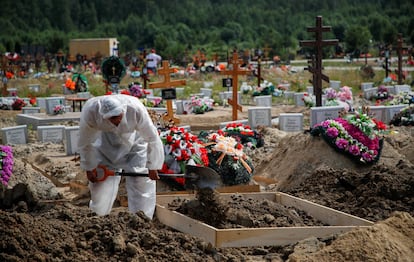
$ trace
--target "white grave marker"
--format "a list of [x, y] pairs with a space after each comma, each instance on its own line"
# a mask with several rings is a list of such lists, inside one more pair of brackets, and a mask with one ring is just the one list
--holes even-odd
[[36, 93], [40, 92], [40, 84], [29, 84], [28, 87], [30, 91]]
[[63, 97], [47, 97], [46, 99], [45, 97], [46, 103], [46, 114], [53, 114], [53, 109], [54, 111], [55, 106], [60, 105], [65, 105], [65, 98]]
[[290, 132], [299, 132], [303, 131], [303, 114], [301, 113], [281, 113], [279, 116], [279, 129], [283, 131]]
[[256, 105], [256, 106], [263, 107], [272, 107], [272, 96], [270, 95], [266, 95], [268, 96], [255, 96], [253, 99]]
[[65, 126], [61, 125], [52, 126], [54, 125], [50, 126], [38, 126], [37, 131], [38, 136], [38, 140], [42, 142], [62, 142], [63, 140]]
[[68, 127], [65, 127], [65, 131], [64, 129], [65, 135], [65, 142], [66, 154], [69, 155], [73, 155], [77, 153], [79, 153], [78, 146], [78, 142], [80, 134], [79, 130], [79, 126], [72, 126]]
[[40, 113], [41, 109], [40, 107], [23, 107], [22, 109], [22, 113], [25, 114], [29, 114]]
[[403, 92], [409, 92], [407, 93], [411, 92], [411, 86], [406, 84], [404, 85], [396, 85], [394, 86], [395, 90], [395, 94], [399, 94]]
[[340, 106], [329, 106], [325, 107], [312, 107], [310, 108], [311, 112], [310, 119], [310, 127], [312, 128], [314, 125], [319, 123], [328, 119], [334, 119], [338, 117], [340, 111], [344, 110], [344, 107]]
[[367, 89], [375, 87], [372, 85], [375, 83], [371, 82], [363, 82], [365, 83], [361, 83], [361, 90], [364, 91]]
[[212, 91], [213, 93], [212, 89], [206, 88], [201, 88], [200, 91], [203, 95], [203, 97], [207, 97], [211, 98], [212, 96]]
[[2, 128], [1, 130], [2, 134], [2, 143], [5, 144], [26, 144], [28, 140], [28, 136], [27, 125], [20, 125], [18, 126]]
[[329, 85], [329, 87], [334, 88], [332, 89], [339, 90], [341, 87], [341, 81], [336, 81], [330, 80]]
[[257, 128], [257, 126], [271, 126], [271, 108], [269, 107], [253, 107], [248, 109], [248, 119], [250, 127], [253, 129]]

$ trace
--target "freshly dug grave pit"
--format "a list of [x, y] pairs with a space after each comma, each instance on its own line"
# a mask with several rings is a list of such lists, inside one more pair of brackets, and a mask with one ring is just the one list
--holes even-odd
[[282, 227], [324, 226], [325, 224], [312, 217], [305, 212], [292, 207], [286, 207], [273, 201], [267, 199], [259, 200], [247, 197], [240, 194], [235, 194], [231, 195], [230, 199], [226, 200], [220, 197], [220, 193], [210, 188], [205, 188], [197, 191], [194, 199], [190, 200], [186, 199], [176, 199], [169, 203], [168, 208], [192, 218], [203, 222], [219, 229], [242, 228]]

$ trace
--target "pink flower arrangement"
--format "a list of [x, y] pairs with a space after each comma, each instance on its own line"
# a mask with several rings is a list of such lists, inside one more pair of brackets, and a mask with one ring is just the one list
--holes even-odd
[[14, 165], [12, 149], [10, 146], [0, 145], [0, 181], [3, 185], [7, 186], [10, 178], [12, 174], [13, 166]]

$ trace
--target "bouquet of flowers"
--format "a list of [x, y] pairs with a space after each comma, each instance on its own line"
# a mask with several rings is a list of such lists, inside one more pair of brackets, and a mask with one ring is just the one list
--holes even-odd
[[18, 99], [14, 100], [13, 104], [11, 106], [13, 110], [21, 110], [24, 106], [25, 108], [26, 104], [25, 101], [19, 98], [16, 98]]
[[191, 102], [192, 112], [196, 114], [203, 114], [208, 111], [212, 111], [213, 109], [213, 100], [209, 98], [201, 98], [197, 96], [192, 96], [190, 99]]
[[315, 106], [315, 102], [314, 101], [313, 96], [309, 95], [308, 93], [304, 93], [303, 98], [302, 96], [302, 101], [303, 101], [306, 107], [311, 107]]
[[12, 149], [10, 146], [0, 145], [0, 181], [3, 185], [7, 186], [10, 178], [12, 174], [13, 165], [14, 165]]
[[56, 105], [53, 109], [53, 113], [54, 115], [63, 114], [66, 112], [65, 107], [62, 105]]
[[357, 112], [356, 113], [333, 119], [326, 120], [315, 125], [311, 130], [311, 134], [314, 136], [322, 136], [328, 144], [340, 152], [346, 154], [359, 163], [366, 163], [364, 164], [375, 163], [379, 159], [382, 148], [383, 140], [381, 136], [386, 130], [386, 126], [383, 122], [370, 118], [366, 112]]
[[[208, 166], [209, 162], [207, 154], [207, 151], [202, 143], [197, 136], [188, 132], [183, 128], [173, 126], [171, 127], [159, 130], [160, 136], [164, 146], [165, 162], [164, 160], [163, 168], [159, 171], [166, 174], [185, 173], [185, 165], [195, 165]], [[184, 184], [184, 179], [180, 178], [176, 178], [177, 182]]]
[[413, 126], [414, 124], [414, 103], [413, 103], [402, 109], [399, 113], [395, 114], [393, 118], [390, 122], [390, 125], [399, 126]]
[[381, 100], [388, 99], [389, 93], [388, 95], [388, 90], [384, 85], [380, 85], [377, 90], [377, 94], [375, 98]]
[[237, 141], [234, 137], [229, 136], [225, 136], [223, 132], [219, 130], [217, 133], [200, 132], [199, 136], [205, 143], [208, 151], [209, 167], [215, 170], [221, 176], [223, 184], [231, 186], [232, 185], [244, 184], [249, 182], [253, 174], [254, 168], [250, 158], [243, 151], [244, 148], [242, 144]]
[[139, 98], [147, 97], [145, 96], [151, 93], [147, 90], [143, 89], [141, 84], [139, 83], [132, 82], [128, 87], [130, 95], [134, 96], [138, 98]]
[[251, 129], [249, 125], [245, 125], [241, 123], [230, 123], [225, 126], [225, 127], [218, 131], [218, 133], [225, 136], [229, 136], [233, 137], [244, 146], [253, 149], [261, 147], [264, 145], [264, 140], [261, 134], [260, 134], [254, 130]]

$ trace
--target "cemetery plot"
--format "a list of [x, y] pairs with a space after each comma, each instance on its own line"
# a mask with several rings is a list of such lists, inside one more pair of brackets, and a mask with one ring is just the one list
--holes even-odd
[[303, 131], [303, 114], [299, 113], [281, 113], [279, 116], [279, 129], [283, 131], [290, 132], [298, 132]]
[[[177, 206], [176, 202], [183, 202], [194, 200], [195, 196], [191, 194], [175, 195], [158, 195], [157, 199], [156, 216], [162, 223], [177, 230], [203, 239], [216, 247], [237, 247], [260, 246], [270, 246], [291, 244], [311, 236], [318, 237], [325, 237], [334, 234], [342, 233], [360, 227], [368, 227], [374, 225], [370, 221], [363, 219], [292, 196], [281, 192], [275, 193], [246, 193], [242, 194], [224, 193], [218, 196], [223, 203], [230, 206], [229, 202], [239, 202], [243, 205], [249, 203], [254, 206], [256, 204], [260, 205], [279, 206], [275, 209], [285, 210], [289, 213], [294, 214], [296, 221], [289, 227], [285, 226], [279, 227], [254, 227], [254, 223], [260, 223], [256, 220], [250, 221], [245, 219], [242, 226], [235, 228], [220, 229], [214, 226], [192, 218], [176, 211], [172, 210], [171, 206]], [[217, 221], [216, 219], [224, 216], [222, 207], [215, 207], [217, 214], [211, 213], [212, 207], [209, 207], [210, 221]], [[303, 217], [313, 217], [314, 221], [308, 224], [318, 224], [312, 226], [301, 224], [298, 213], [303, 212]], [[277, 219], [277, 217], [269, 216], [269, 214], [258, 215], [263, 221]]]
[[2, 140], [3, 144], [26, 144], [28, 140], [28, 136], [27, 125], [20, 125], [18, 126], [2, 128], [1, 130], [2, 134]]

